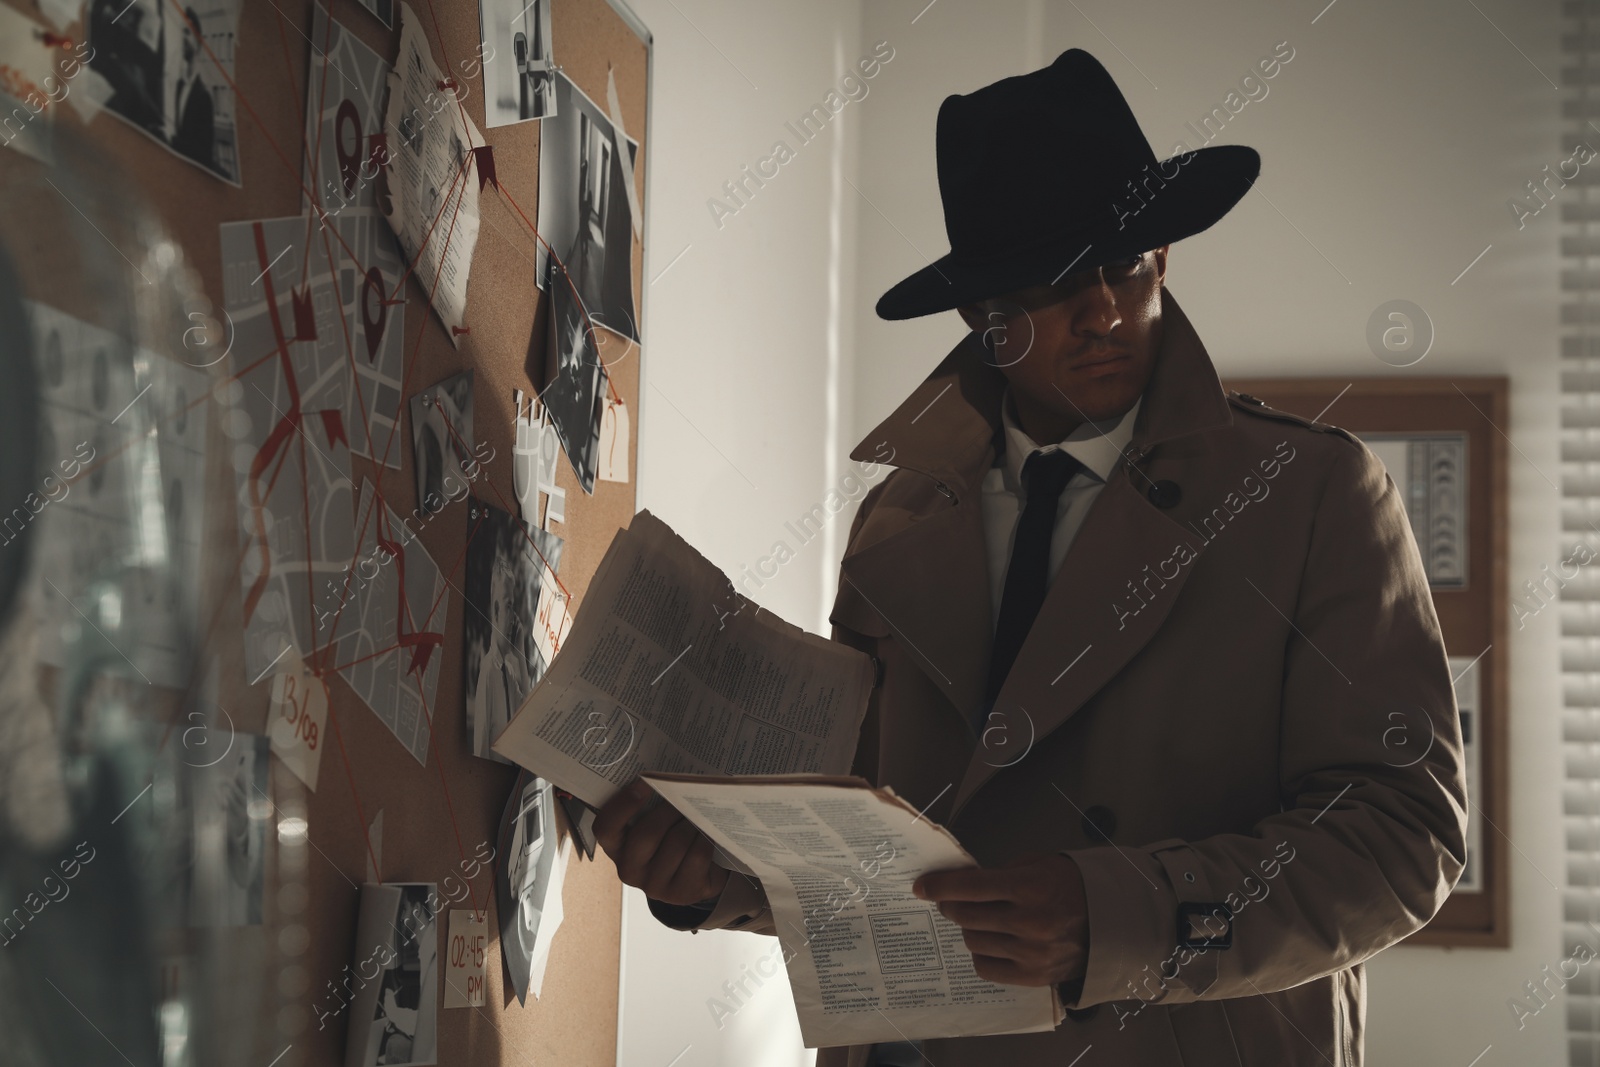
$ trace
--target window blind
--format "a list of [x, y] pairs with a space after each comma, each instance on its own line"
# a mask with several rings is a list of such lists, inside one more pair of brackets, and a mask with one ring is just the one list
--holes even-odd
[[[1563, 1005], [1568, 1038], [1568, 1063], [1574, 1067], [1600, 1067], [1600, 959], [1584, 963], [1571, 980], [1564, 977], [1590, 950], [1600, 951], [1600, 566], [1573, 566], [1584, 559], [1600, 564], [1600, 298], [1600, 110], [1600, 0], [1562, 0], [1560, 139], [1553, 162], [1514, 199], [1527, 210], [1559, 204], [1560, 254], [1561, 525], [1559, 573], [1564, 582], [1513, 588], [1512, 599], [1527, 608], [1558, 600], [1563, 703], [1562, 728], [1564, 762], [1563, 815], [1566, 857], [1561, 956], [1550, 969], [1557, 981], [1540, 972], [1517, 996], [1527, 1010], [1547, 1011]], [[1586, 158], [1593, 161], [1575, 169], [1573, 164]]]

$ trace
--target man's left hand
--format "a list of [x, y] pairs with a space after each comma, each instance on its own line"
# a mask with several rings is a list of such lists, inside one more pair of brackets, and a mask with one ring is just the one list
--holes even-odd
[[973, 955], [975, 972], [984, 979], [1005, 984], [1044, 986], [1082, 978], [1086, 972], [1089, 932], [1085, 889], [1074, 861], [1061, 854], [1035, 855], [1021, 858], [999, 869], [971, 868], [925, 873], [912, 885], [915, 896], [937, 902], [941, 913], [961, 927], [967, 948]]

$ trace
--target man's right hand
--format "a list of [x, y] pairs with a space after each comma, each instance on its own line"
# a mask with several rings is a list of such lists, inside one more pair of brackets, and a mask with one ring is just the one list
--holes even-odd
[[599, 844], [612, 859], [623, 882], [643, 890], [648, 897], [669, 904], [688, 906], [719, 896], [731, 872], [713, 863], [713, 843], [665, 800], [644, 812], [655, 792], [641, 779], [636, 779], [600, 808], [593, 829]]

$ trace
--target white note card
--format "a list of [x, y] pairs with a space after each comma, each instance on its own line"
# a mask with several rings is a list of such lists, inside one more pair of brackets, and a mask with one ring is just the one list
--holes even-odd
[[563, 644], [572, 625], [573, 617], [567, 606], [570, 598], [565, 591], [559, 588], [554, 576], [546, 566], [536, 608], [536, 617], [533, 629], [536, 648], [547, 665], [552, 662]]
[[605, 481], [628, 482], [629, 434], [629, 420], [626, 406], [620, 397], [613, 398], [608, 396], [604, 398], [598, 442], [599, 455], [598, 478]]
[[311, 791], [316, 789], [322, 749], [324, 745], [327, 710], [327, 691], [324, 683], [307, 669], [296, 650], [290, 647], [283, 657], [273, 678], [268, 733], [271, 750]]
[[485, 963], [488, 939], [486, 917], [472, 910], [452, 910], [449, 914], [449, 936], [446, 963], [444, 1008], [481, 1007], [486, 1004]]

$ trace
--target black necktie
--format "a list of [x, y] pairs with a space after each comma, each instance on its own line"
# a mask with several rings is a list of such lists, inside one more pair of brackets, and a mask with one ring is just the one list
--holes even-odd
[[980, 737], [995, 700], [1046, 596], [1051, 539], [1055, 525], [1060, 495], [1073, 475], [1086, 468], [1076, 458], [1059, 448], [1050, 452], [1033, 452], [1024, 463], [1022, 478], [1026, 492], [1026, 503], [1017, 524], [1005, 580], [999, 618], [996, 625], [986, 693], [973, 725]]

